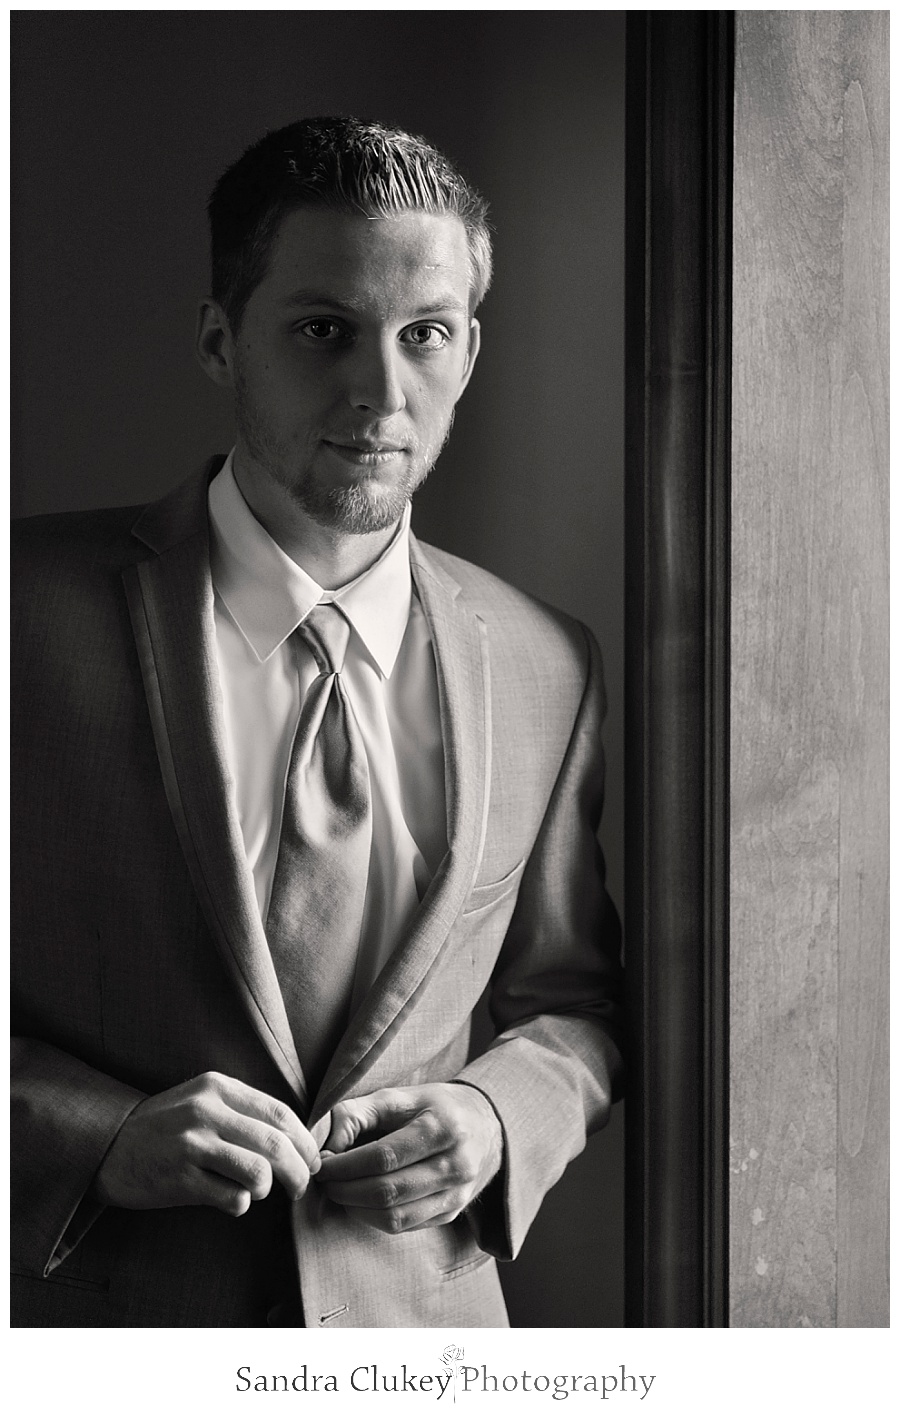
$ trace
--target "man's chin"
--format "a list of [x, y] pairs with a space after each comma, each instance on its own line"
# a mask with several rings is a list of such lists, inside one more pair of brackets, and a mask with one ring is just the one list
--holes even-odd
[[305, 513], [321, 526], [350, 535], [363, 535], [381, 532], [392, 528], [402, 516], [414, 489], [405, 487], [385, 488], [371, 480], [353, 485], [303, 490], [298, 499]]

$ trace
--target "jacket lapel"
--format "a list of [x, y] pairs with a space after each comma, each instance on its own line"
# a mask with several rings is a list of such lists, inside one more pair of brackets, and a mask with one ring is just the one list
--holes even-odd
[[[184, 854], [209, 926], [261, 1040], [304, 1109], [310, 1103], [259, 914], [236, 811], [226, 755], [214, 637], [213, 593], [209, 568], [207, 485], [221, 463], [220, 458], [168, 497], [144, 510], [133, 528], [134, 536], [155, 554], [127, 568], [123, 576], [165, 788]], [[438, 958], [475, 878], [484, 846], [490, 776], [490, 670], [486, 626], [468, 606], [455, 580], [411, 537], [410, 546], [413, 577], [434, 641], [445, 764], [449, 848], [419, 909], [342, 1040], [323, 1081], [311, 1118], [319, 1118], [390, 1042], [414, 1002], [416, 992]]]
[[412, 536], [410, 549], [413, 580], [432, 633], [436, 661], [444, 755], [449, 848], [415, 916], [357, 1012], [329, 1067], [312, 1114], [320, 1117], [388, 1044], [414, 1004], [415, 993], [437, 960], [474, 880], [484, 847], [491, 765], [490, 672], [486, 626], [466, 604], [458, 585]]
[[159, 759], [169, 803], [193, 881], [210, 928], [264, 1046], [303, 1106], [307, 1103], [306, 1088], [262, 926], [233, 797], [225, 749], [214, 635], [213, 594], [209, 565], [207, 484], [222, 460], [218, 460], [163, 501], [147, 508], [134, 526], [134, 535], [157, 554], [128, 567], [123, 575]]

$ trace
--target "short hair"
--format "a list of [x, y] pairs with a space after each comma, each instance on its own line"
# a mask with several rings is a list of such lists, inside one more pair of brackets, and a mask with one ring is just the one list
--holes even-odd
[[237, 330], [248, 299], [265, 274], [272, 244], [283, 216], [298, 208], [311, 205], [381, 217], [414, 211], [457, 216], [464, 224], [468, 242], [473, 310], [484, 297], [491, 280], [491, 242], [486, 202], [442, 154], [420, 137], [370, 121], [338, 116], [304, 119], [267, 134], [248, 149], [218, 180], [208, 204], [211, 239], [212, 296], [223, 308], [233, 331]]

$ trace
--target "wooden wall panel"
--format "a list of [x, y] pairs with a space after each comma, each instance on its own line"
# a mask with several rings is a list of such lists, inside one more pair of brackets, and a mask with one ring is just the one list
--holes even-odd
[[887, 182], [888, 16], [886, 11], [742, 12], [737, 13], [735, 110], [731, 895], [731, 1324], [746, 1326], [887, 1325], [887, 437]]

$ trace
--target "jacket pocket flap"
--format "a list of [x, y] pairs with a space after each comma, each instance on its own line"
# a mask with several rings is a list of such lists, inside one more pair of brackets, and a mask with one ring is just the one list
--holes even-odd
[[525, 859], [521, 859], [504, 877], [492, 882], [475, 886], [470, 890], [463, 913], [465, 917], [495, 904], [513, 892], [518, 885], [525, 868]]

